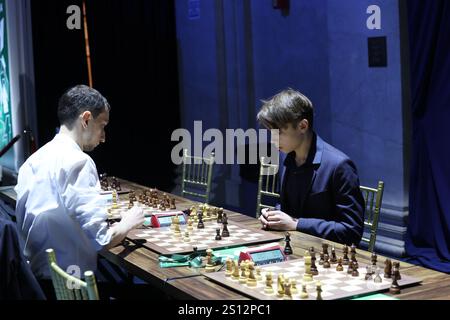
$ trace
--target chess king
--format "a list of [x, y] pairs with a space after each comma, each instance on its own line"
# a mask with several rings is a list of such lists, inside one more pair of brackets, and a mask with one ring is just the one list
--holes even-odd
[[85, 153], [94, 149], [101, 143], [105, 142], [105, 126], [109, 123], [110, 106], [106, 99], [96, 90], [80, 84], [68, 90], [59, 99], [58, 116], [61, 126], [58, 134], [49, 142], [32, 155], [20, 168], [16, 187], [17, 197], [16, 216], [22, 238], [26, 240], [24, 244], [24, 253], [38, 279], [44, 281], [50, 281], [50, 272], [47, 262], [46, 248], [54, 248], [59, 266], [64, 270], [74, 265], [79, 267], [82, 275], [87, 270], [97, 271], [97, 252], [105, 248], [113, 247], [122, 241], [130, 230], [144, 223], [144, 213], [136, 206], [125, 212], [120, 222], [109, 228], [107, 222], [107, 210], [100, 195], [101, 189], [96, 167], [91, 157]]
[[307, 97], [299, 92], [289, 89], [279, 93], [269, 100], [264, 102], [262, 108], [257, 116], [258, 121], [267, 129], [279, 129], [279, 141], [273, 141], [278, 147], [285, 159], [280, 169], [281, 185], [281, 210], [275, 210], [263, 209], [260, 216], [261, 223], [265, 229], [292, 231], [298, 231], [329, 240], [345, 244], [359, 243], [362, 237], [364, 209], [364, 200], [362, 195], [356, 166], [349, 157], [320, 138], [313, 129], [313, 105]]

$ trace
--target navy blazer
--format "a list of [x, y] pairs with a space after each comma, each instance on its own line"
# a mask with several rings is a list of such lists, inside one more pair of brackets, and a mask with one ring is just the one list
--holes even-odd
[[[355, 165], [348, 156], [316, 136], [316, 150], [312, 162], [312, 166], [307, 167], [312, 171], [308, 175], [309, 185], [307, 195], [303, 197], [303, 201], [299, 201], [298, 212], [285, 212], [292, 216], [298, 218], [297, 230], [314, 236], [349, 245], [353, 244], [358, 245], [361, 239], [363, 230], [365, 203], [361, 192], [357, 170]], [[290, 174], [290, 168], [282, 165], [281, 180], [281, 210], [286, 207], [287, 201], [284, 189], [286, 184], [285, 177]], [[289, 175], [290, 179], [295, 177]]]
[[11, 221], [0, 218], [0, 300], [45, 300], [44, 294], [21, 250], [19, 242], [19, 236], [15, 224]]

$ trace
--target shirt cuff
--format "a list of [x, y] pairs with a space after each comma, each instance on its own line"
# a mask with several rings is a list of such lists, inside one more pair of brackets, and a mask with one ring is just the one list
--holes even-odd
[[299, 218], [297, 222], [296, 230], [300, 232], [304, 232], [310, 229], [314, 223], [315, 222], [311, 220], [313, 219], [309, 219]]

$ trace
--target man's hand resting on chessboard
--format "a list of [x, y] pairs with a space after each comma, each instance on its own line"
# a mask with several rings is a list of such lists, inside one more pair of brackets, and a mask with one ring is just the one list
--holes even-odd
[[259, 219], [264, 229], [268, 229], [284, 231], [295, 231], [297, 227], [297, 219], [293, 218], [285, 213], [279, 210], [275, 210], [271, 211], [266, 208], [261, 210], [261, 214]]
[[111, 235], [111, 239], [109, 244], [105, 248], [109, 249], [115, 246], [121, 242], [125, 238], [129, 231], [142, 225], [144, 222], [145, 217], [142, 209], [136, 206], [129, 209], [126, 213], [121, 214], [122, 218], [120, 222], [112, 226], [109, 231]]

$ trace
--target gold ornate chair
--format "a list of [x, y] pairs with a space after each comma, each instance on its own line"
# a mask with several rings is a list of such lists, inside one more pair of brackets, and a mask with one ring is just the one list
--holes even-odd
[[46, 249], [48, 260], [51, 273], [52, 281], [57, 300], [99, 300], [99, 296], [95, 278], [93, 271], [88, 271], [84, 272], [85, 282], [73, 276], [68, 274], [57, 265], [56, 257], [53, 249]]
[[258, 183], [257, 201], [256, 212], [256, 217], [259, 217], [263, 208], [274, 209], [274, 206], [268, 204], [264, 204], [265, 200], [269, 198], [276, 199], [280, 199], [279, 189], [280, 189], [278, 176], [280, 175], [278, 173], [279, 166], [275, 164], [271, 164], [267, 163], [265, 157], [260, 157], [260, 171]]
[[186, 149], [183, 150], [183, 164], [182, 187], [182, 196], [189, 195], [204, 199], [204, 203], [209, 203], [214, 161], [214, 154], [213, 152], [209, 158], [198, 157], [189, 155]]
[[364, 229], [368, 228], [369, 233], [369, 237], [363, 236], [360, 244], [363, 243], [367, 245], [369, 252], [373, 252], [375, 245], [377, 233], [379, 218], [381, 207], [383, 195], [384, 187], [384, 182], [379, 180], [377, 188], [372, 188], [364, 186], [360, 186], [361, 191], [364, 197], [366, 207], [364, 221]]

